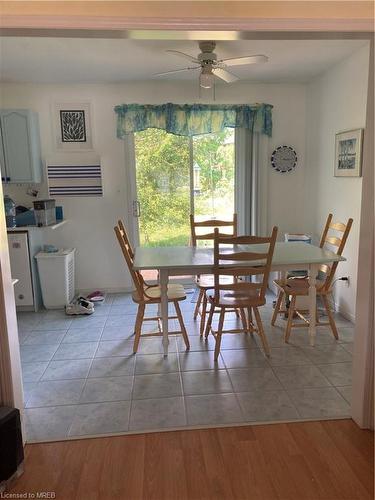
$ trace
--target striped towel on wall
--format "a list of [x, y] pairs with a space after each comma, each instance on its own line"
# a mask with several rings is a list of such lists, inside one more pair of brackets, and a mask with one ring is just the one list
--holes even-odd
[[47, 167], [49, 190], [49, 195], [57, 197], [74, 196], [80, 197], [89, 196], [103, 196], [102, 183], [101, 164], [75, 165], [64, 165], [48, 164]]

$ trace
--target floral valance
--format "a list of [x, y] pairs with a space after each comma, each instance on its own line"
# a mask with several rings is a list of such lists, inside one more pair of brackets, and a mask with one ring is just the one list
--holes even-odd
[[268, 104], [242, 105], [208, 105], [202, 104], [182, 105], [170, 103], [159, 105], [122, 104], [115, 107], [115, 111], [117, 115], [117, 138], [123, 138], [126, 134], [152, 128], [162, 129], [166, 131], [177, 135], [188, 136], [219, 132], [226, 127], [239, 128], [246, 128], [270, 136], [272, 135], [272, 105]]

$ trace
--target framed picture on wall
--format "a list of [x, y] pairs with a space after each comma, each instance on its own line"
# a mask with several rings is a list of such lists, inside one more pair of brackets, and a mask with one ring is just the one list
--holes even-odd
[[87, 101], [82, 103], [55, 103], [53, 112], [54, 116], [54, 122], [56, 142], [57, 149], [76, 151], [89, 151], [93, 150], [91, 127], [91, 106]]
[[363, 129], [356, 129], [354, 130], [346, 131], [336, 134], [335, 139], [335, 168], [334, 175], [337, 177], [361, 177], [362, 149]]

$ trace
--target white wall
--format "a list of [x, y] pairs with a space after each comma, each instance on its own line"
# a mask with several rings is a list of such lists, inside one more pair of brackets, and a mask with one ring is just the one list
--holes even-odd
[[349, 286], [343, 282], [338, 282], [334, 285], [335, 291], [334, 295], [336, 306], [349, 319], [355, 320], [355, 310], [358, 250], [359, 239], [362, 178], [338, 178], [333, 176], [335, 149], [335, 134], [341, 131], [365, 127], [369, 54], [369, 48], [365, 46], [312, 82], [307, 87], [306, 104], [306, 201], [308, 210], [304, 210], [306, 217], [306, 226], [311, 228], [317, 239], [321, 232], [329, 212], [334, 213], [334, 220], [346, 221], [350, 216], [355, 220], [344, 252], [347, 262], [339, 264], [337, 276], [349, 276], [350, 280]]
[[[2, 96], [1, 107], [31, 108], [39, 113], [43, 157], [55, 153], [52, 116], [52, 103], [90, 101], [92, 105], [92, 121], [94, 150], [102, 159], [104, 198], [57, 199], [57, 204], [63, 205], [65, 218], [69, 219], [69, 223], [58, 230], [49, 233], [48, 242], [67, 247], [72, 246], [77, 247], [77, 287], [81, 289], [103, 289], [114, 290], [128, 288], [130, 284], [112, 228], [119, 217], [126, 219], [127, 215], [126, 185], [127, 181], [124, 168], [124, 143], [116, 138], [116, 119], [113, 109], [115, 105], [125, 103], [161, 103], [165, 102], [192, 103], [198, 101], [198, 88], [195, 83], [139, 82], [130, 84], [102, 85], [89, 84], [69, 85], [6, 84], [1, 86]], [[281, 234], [287, 231], [303, 231], [305, 151], [305, 84], [254, 84], [238, 83], [226, 86], [220, 85], [217, 90], [216, 103], [244, 103], [267, 102], [274, 106], [273, 114], [274, 132], [270, 144], [271, 149], [281, 144], [288, 144], [296, 149], [299, 159], [298, 167], [293, 173], [281, 175], [271, 170], [269, 163], [263, 167], [269, 169], [269, 209], [268, 218], [269, 226], [278, 225]], [[6, 188], [18, 203], [31, 203], [32, 199], [25, 195], [25, 187]], [[46, 184], [41, 186], [41, 195], [47, 196]]]

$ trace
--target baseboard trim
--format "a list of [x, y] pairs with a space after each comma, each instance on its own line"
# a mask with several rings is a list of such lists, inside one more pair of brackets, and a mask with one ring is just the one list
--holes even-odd
[[[130, 293], [134, 291], [134, 287], [118, 287], [120, 288], [112, 287], [103, 287], [97, 286], [99, 287], [93, 287], [89, 289], [84, 289], [80, 288], [76, 290], [76, 294], [82, 295], [84, 296], [88, 294], [93, 292], [93, 290], [99, 290], [104, 293], [116, 294], [117, 293]], [[186, 287], [194, 287], [194, 282], [190, 279], [178, 279], [178, 277], [170, 276], [170, 282], [174, 282], [177, 281]], [[150, 281], [150, 283], [156, 283], [155, 279], [154, 281]]]
[[88, 294], [93, 292], [93, 290], [99, 290], [104, 293], [109, 293], [113, 294], [118, 293], [130, 293], [135, 289], [131, 287], [123, 287], [119, 288], [109, 287], [93, 287], [89, 289], [78, 289], [76, 293], [84, 296]]
[[171, 432], [200, 430], [205, 429], [216, 429], [237, 427], [258, 426], [281, 424], [286, 424], [329, 421], [336, 420], [351, 420], [351, 416], [349, 415], [337, 416], [332, 416], [308, 418], [302, 418], [282, 420], [274, 420], [237, 422], [221, 424], [209, 424], [187, 425], [178, 427], [146, 429], [147, 430], [132, 430], [115, 433], [98, 434], [62, 437], [58, 438], [51, 438], [43, 440], [28, 440], [26, 444], [30, 446], [32, 445], [56, 442], [76, 441], [89, 439], [115, 437], [142, 434], [166, 433]]
[[333, 310], [340, 314], [346, 319], [352, 323], [355, 324], [356, 316], [350, 313], [337, 302], [336, 302], [331, 298], [329, 298], [330, 305]]

